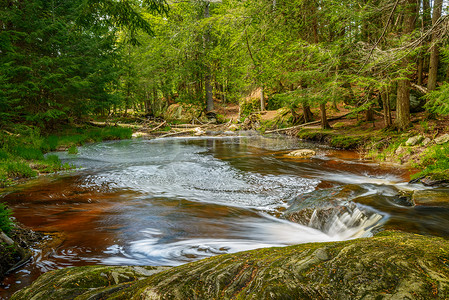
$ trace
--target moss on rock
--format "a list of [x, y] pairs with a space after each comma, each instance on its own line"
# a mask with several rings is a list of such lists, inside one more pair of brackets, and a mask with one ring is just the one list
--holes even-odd
[[[269, 248], [218, 256], [187, 264], [156, 273], [159, 269], [144, 268], [156, 274], [137, 274], [134, 267], [117, 267], [95, 266], [52, 271], [43, 275], [29, 287], [16, 293], [12, 299], [191, 299], [344, 299], [411, 298], [415, 299], [444, 298], [449, 297], [449, 242], [441, 238], [416, 235], [399, 232], [385, 232], [373, 238], [341, 242], [305, 244], [281, 248]], [[113, 272], [121, 279], [117, 282], [114, 278]]]

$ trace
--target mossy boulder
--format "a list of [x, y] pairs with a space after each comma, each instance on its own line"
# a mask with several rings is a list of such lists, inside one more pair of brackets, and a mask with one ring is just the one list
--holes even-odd
[[295, 120], [295, 119], [290, 108], [283, 107], [283, 108], [278, 109], [274, 115], [270, 118], [266, 119], [266, 117], [262, 118], [262, 128], [266, 130], [269, 130], [282, 128], [286, 128], [295, 125], [293, 124]]
[[169, 269], [166, 267], [143, 267], [137, 266], [133, 267], [105, 266], [83, 266], [85, 267], [68, 268], [49, 272], [39, 277], [30, 288], [24, 289], [14, 294], [13, 299], [98, 299], [105, 298], [129, 286], [139, 280], [142, 280], [154, 274]]
[[[421, 299], [438, 298], [443, 299], [449, 297], [449, 242], [441, 238], [417, 235], [399, 232], [385, 232], [372, 238], [359, 239], [341, 242], [305, 244], [281, 248], [269, 248], [217, 256], [165, 270], [145, 268], [149, 273], [154, 270], [155, 274], [144, 274], [135, 271], [135, 267], [117, 267], [95, 266], [65, 269], [50, 272], [43, 275], [29, 287], [16, 293], [11, 299], [208, 299], [385, 299]], [[113, 272], [119, 275], [115, 275], [120, 281], [114, 280]]]
[[[198, 106], [186, 104], [180, 105], [182, 104], [171, 104], [168, 108], [164, 114], [164, 119], [169, 122], [185, 123], [189, 123], [196, 118], [196, 119], [200, 119], [202, 114], [202, 108]], [[202, 121], [208, 121], [203, 119]]]

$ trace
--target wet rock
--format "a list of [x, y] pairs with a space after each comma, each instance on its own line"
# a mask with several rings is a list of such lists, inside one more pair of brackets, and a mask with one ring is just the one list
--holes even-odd
[[[446, 264], [449, 251], [449, 241], [440, 238], [396, 232], [385, 232], [372, 238], [328, 243], [312, 243], [280, 248], [268, 248], [218, 256], [164, 270], [149, 276], [136, 273], [135, 267], [90, 266], [52, 271], [43, 275], [29, 287], [16, 293], [11, 299], [185, 299], [369, 299], [402, 299], [424, 299], [435, 298], [444, 299], [449, 297], [449, 269]], [[112, 271], [125, 276], [118, 278], [120, 282], [116, 285], [111, 275]], [[152, 267], [142, 267], [150, 271]]]
[[296, 150], [289, 153], [288, 155], [291, 156], [299, 158], [309, 158], [316, 155], [316, 153], [314, 150], [306, 149], [298, 149], [300, 150]]
[[424, 206], [440, 206], [449, 207], [449, 189], [433, 189], [431, 190], [419, 190], [414, 192], [413, 195], [412, 199], [415, 204], [415, 205]]
[[420, 183], [426, 186], [435, 187], [444, 187], [449, 186], [449, 181], [446, 179], [441, 179], [440, 176], [431, 175], [427, 175], [429, 176], [420, 177], [410, 181], [409, 183], [411, 184]]
[[371, 234], [367, 231], [364, 231], [365, 225], [369, 223], [371, 228], [375, 229], [382, 216], [367, 207], [362, 209], [355, 203], [350, 200], [356, 199], [367, 190], [355, 185], [348, 185], [343, 187], [317, 190], [297, 197], [290, 202], [290, 205], [284, 213], [283, 218], [302, 225], [317, 229], [328, 234], [339, 234], [339, 231], [345, 231], [350, 228], [354, 229], [350, 234], [358, 235]]
[[395, 203], [401, 206], [405, 206], [409, 207], [410, 206], [414, 206], [414, 203], [412, 197], [413, 197], [413, 193], [412, 192], [404, 191], [400, 191], [397, 196], [393, 198], [394, 203]]
[[139, 280], [145, 279], [157, 273], [170, 269], [167, 267], [120, 267], [98, 266], [86, 266], [88, 267], [68, 268], [56, 271], [48, 272], [39, 277], [39, 290], [22, 290], [14, 294], [13, 299], [83, 299], [102, 299], [114, 293], [118, 293]]
[[435, 143], [440, 145], [449, 142], [449, 134], [445, 134], [440, 136], [435, 139]]
[[423, 136], [419, 135], [412, 137], [408, 139], [405, 143], [406, 146], [414, 146], [419, 144], [424, 138]]

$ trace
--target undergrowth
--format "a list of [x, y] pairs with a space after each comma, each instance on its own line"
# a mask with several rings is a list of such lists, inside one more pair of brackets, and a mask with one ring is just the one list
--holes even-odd
[[413, 175], [413, 178], [417, 178], [427, 176], [429, 176], [436, 180], [449, 180], [449, 143], [442, 145], [435, 145], [425, 150], [421, 155], [421, 161], [415, 166], [423, 170]]
[[69, 164], [62, 164], [57, 155], [43, 155], [51, 151], [68, 149], [70, 154], [78, 154], [77, 146], [92, 142], [98, 142], [104, 140], [127, 139], [132, 137], [132, 129], [119, 127], [107, 127], [101, 128], [95, 127], [73, 128], [62, 129], [60, 133], [46, 136], [41, 134], [38, 128], [17, 124], [8, 130], [0, 131], [0, 188], [11, 184], [18, 179], [35, 177], [39, 173], [49, 173], [72, 168]]
[[13, 223], [10, 218], [10, 217], [12, 213], [10, 209], [6, 207], [6, 205], [2, 203], [0, 203], [0, 230], [7, 234], [11, 231], [13, 224]]

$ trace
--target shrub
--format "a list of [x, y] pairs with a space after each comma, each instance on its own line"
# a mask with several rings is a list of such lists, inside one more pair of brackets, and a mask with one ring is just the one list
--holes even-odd
[[5, 150], [1, 149], [0, 150], [0, 160], [4, 160], [8, 159], [8, 154]]
[[13, 226], [13, 222], [11, 221], [10, 217], [12, 213], [10, 209], [6, 207], [6, 205], [2, 203], [0, 203], [0, 229], [7, 234], [10, 232]]
[[59, 138], [57, 136], [53, 135], [46, 137], [45, 143], [48, 149], [48, 151], [52, 151], [56, 150], [58, 146]]
[[101, 140], [106, 139], [130, 139], [132, 136], [132, 129], [130, 128], [116, 127], [108, 127], [102, 129], [100, 136], [99, 136]]
[[74, 154], [74, 155], [78, 154], [78, 150], [76, 146], [74, 145], [72, 145], [72, 146], [68, 148], [68, 154]]
[[11, 162], [7, 162], [5, 165], [5, 169], [8, 177], [28, 178], [36, 176], [37, 174], [29, 165], [23, 162], [17, 161], [13, 161]]
[[56, 155], [48, 155], [47, 157], [46, 155], [45, 161], [49, 163], [60, 165], [61, 163], [61, 162], [58, 156]]
[[30, 160], [43, 160], [44, 158], [42, 151], [40, 149], [28, 147], [19, 146], [14, 149], [14, 153], [18, 156], [25, 159]]
[[249, 115], [252, 113], [260, 110], [260, 101], [259, 99], [255, 99], [247, 100], [242, 99], [239, 104], [240, 106], [240, 116], [241, 120], [243, 120]]
[[449, 180], [449, 174], [447, 170], [449, 169], [449, 146], [436, 145], [430, 148], [421, 155], [421, 159], [419, 167], [423, 169], [422, 171], [418, 173], [413, 175], [413, 178], [430, 175], [436, 179], [443, 180]]

